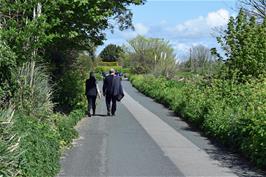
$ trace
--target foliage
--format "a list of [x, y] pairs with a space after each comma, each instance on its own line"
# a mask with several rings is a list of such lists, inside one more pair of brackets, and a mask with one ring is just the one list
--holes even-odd
[[178, 114], [189, 121], [193, 123], [204, 130], [204, 132], [226, 144], [233, 148], [238, 149], [260, 167], [265, 167], [266, 149], [266, 93], [266, 80], [256, 80], [249, 83], [241, 84], [236, 84], [235, 81], [215, 79], [211, 80], [203, 80], [195, 82], [188, 81], [184, 83], [168, 80], [161, 78], [156, 78], [152, 76], [132, 76], [131, 81], [135, 87], [145, 94], [154, 98], [158, 101], [168, 106]]
[[170, 78], [174, 76], [176, 71], [176, 62], [175, 58], [174, 51], [169, 42], [162, 39], [152, 38], [146, 38], [142, 36], [137, 36], [137, 37], [128, 41], [128, 46], [125, 47], [125, 51], [126, 51], [128, 56], [125, 58], [129, 57], [130, 65], [131, 68], [133, 72], [138, 74], [145, 73], [153, 73], [159, 76], [162, 75]]
[[[19, 156], [19, 160], [16, 164], [16, 171], [21, 170], [21, 176], [51, 176], [55, 176], [58, 172], [60, 168], [59, 163], [60, 154], [65, 147], [69, 146], [73, 139], [77, 137], [77, 133], [74, 127], [79, 120], [83, 117], [83, 110], [76, 110], [72, 112], [67, 116], [64, 116], [60, 114], [54, 114], [49, 117], [50, 121], [40, 121], [34, 117], [33, 117], [19, 113], [15, 113], [15, 123], [13, 129], [13, 131], [21, 136], [19, 150], [22, 154]], [[13, 156], [9, 159], [13, 159], [17, 156]]]
[[66, 64], [65, 66], [61, 64], [59, 64], [61, 69], [60, 69], [56, 66], [55, 72], [53, 81], [54, 80], [56, 80], [55, 92], [53, 101], [57, 103], [56, 108], [57, 111], [61, 111], [67, 113], [68, 113], [75, 109], [82, 108], [85, 106], [85, 86], [84, 86], [86, 78], [89, 76], [89, 72], [93, 70], [93, 67], [95, 64], [91, 57], [91, 56], [86, 55], [82, 54], [79, 54], [78, 58], [74, 63], [70, 65]]
[[132, 4], [139, 5], [144, 4], [143, 0], [130, 0], [108, 1], [104, 0], [70, 1], [66, 0], [56, 1], [47, 1], [43, 0], [37, 1], [11, 1], [1, 0], [0, 2], [1, 24], [3, 37], [17, 54], [20, 54], [21, 62], [25, 61], [29, 58], [35, 58], [36, 54], [42, 54], [44, 46], [50, 48], [57, 47], [62, 48], [79, 48], [90, 50], [88, 43], [101, 44], [104, 38], [103, 30], [113, 27], [112, 22], [108, 20], [111, 19], [118, 24], [120, 29], [123, 30], [132, 27], [132, 15], [131, 10], [126, 7]]
[[123, 50], [121, 47], [113, 44], [110, 44], [108, 45], [103, 49], [99, 55], [99, 57], [103, 60], [101, 61], [108, 62], [116, 62], [120, 60], [122, 55], [124, 51]]
[[[35, 66], [35, 62], [25, 64], [12, 74], [16, 79], [17, 88], [15, 93], [11, 100], [16, 110], [14, 118], [14, 125], [12, 124], [11, 119], [14, 113], [11, 109], [5, 110], [1, 110], [0, 117], [0, 143], [1, 157], [0, 174], [6, 176], [14, 176], [18, 175], [23, 176], [55, 176], [59, 169], [59, 161], [61, 149], [70, 144], [73, 138], [77, 137], [77, 132], [73, 128], [79, 119], [80, 120], [83, 116], [83, 110], [78, 110], [71, 112], [69, 116], [65, 116], [58, 114], [53, 114], [53, 105], [51, 101], [51, 87], [49, 84], [49, 79], [45, 71], [45, 67]], [[18, 134], [22, 137], [20, 139], [16, 138]], [[56, 116], [58, 119], [54, 120]]]
[[203, 75], [211, 75], [217, 72], [220, 62], [215, 59], [210, 49], [202, 45], [196, 45], [196, 46], [191, 47], [189, 56], [187, 56], [187, 60], [186, 61], [179, 64], [179, 66], [181, 70], [186, 70], [195, 73]]
[[236, 75], [239, 81], [244, 81], [250, 78], [258, 78], [266, 72], [266, 50], [264, 50], [266, 47], [266, 20], [261, 24], [257, 24], [254, 17], [249, 18], [244, 12], [245, 11], [241, 10], [236, 18], [231, 17], [229, 22], [228, 27], [225, 31], [223, 36], [216, 38], [221, 45], [225, 52], [225, 55], [229, 58], [225, 61], [226, 67], [225, 72], [227, 73], [226, 78], [232, 78]]
[[55, 124], [58, 129], [59, 134], [59, 138], [60, 146], [63, 148], [70, 145], [70, 144], [74, 138], [77, 138], [78, 134], [74, 127], [77, 123], [83, 117], [84, 113], [82, 110], [73, 110], [68, 116], [64, 116], [60, 114], [57, 114], [53, 115], [53, 117]]
[[0, 39], [0, 81], [0, 106], [1, 106], [7, 102], [8, 102], [10, 97], [14, 91], [13, 84], [14, 80], [12, 78], [12, 71], [16, 66], [16, 57], [15, 53], [11, 51], [11, 49]]
[[99, 61], [98, 66], [119, 66], [118, 62], [100, 62]]
[[14, 130], [21, 135], [20, 152], [24, 152], [20, 158], [20, 162], [19, 167], [22, 171], [22, 176], [51, 176], [55, 176], [59, 169], [59, 162], [60, 154], [59, 143], [58, 139], [59, 137], [57, 132], [53, 129], [52, 129], [50, 125], [43, 122], [38, 121], [36, 118], [27, 116], [21, 114], [17, 114]]
[[96, 73], [109, 72], [111, 68], [115, 69], [115, 71], [120, 72], [122, 71], [122, 67], [120, 66], [99, 66], [95, 68], [95, 71]]
[[12, 132], [13, 124], [13, 120], [14, 110], [11, 108], [9, 108], [4, 110], [0, 110], [0, 161], [0, 176], [18, 176], [20, 173], [20, 169], [18, 168], [19, 158], [20, 157], [19, 146], [20, 141], [15, 133]]
[[26, 114], [26, 115], [30, 115], [38, 118], [39, 119], [43, 119], [48, 115], [52, 113], [53, 108], [53, 104], [51, 98], [52, 90], [50, 85], [48, 76], [45, 72], [45, 67], [40, 66], [36, 66], [35, 61], [30, 63], [26, 63], [15, 72], [16, 83], [17, 85], [16, 91], [13, 96], [12, 101], [15, 105], [17, 110]]

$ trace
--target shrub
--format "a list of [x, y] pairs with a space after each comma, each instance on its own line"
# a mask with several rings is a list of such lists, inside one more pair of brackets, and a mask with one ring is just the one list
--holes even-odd
[[237, 83], [233, 80], [226, 80], [214, 79], [207, 81], [203, 80], [195, 82], [190, 82], [182, 83], [174, 81], [170, 81], [162, 78], [156, 78], [152, 76], [131, 76], [130, 80], [135, 87], [145, 94], [154, 98], [159, 102], [169, 106], [173, 110], [184, 118], [188, 120], [204, 130], [204, 132], [217, 139], [221, 142], [241, 151], [246, 156], [254, 162], [260, 167], [265, 167], [266, 151], [266, 79], [250, 81], [250, 83], [241, 84]]
[[99, 62], [99, 64], [97, 65], [102, 66], [115, 66], [113, 67], [119, 66], [118, 62]]
[[74, 127], [77, 123], [83, 116], [83, 111], [81, 110], [72, 111], [67, 117], [59, 113], [51, 115], [50, 119], [54, 121], [49, 122], [45, 121], [40, 121], [34, 117], [31, 117], [27, 115], [18, 113], [15, 116], [15, 123], [13, 129], [13, 131], [21, 136], [19, 152], [23, 152], [19, 158], [19, 162], [15, 169], [21, 169], [21, 176], [32, 176], [36, 177], [51, 176], [55, 176], [58, 172], [60, 168], [59, 161], [61, 153], [65, 148], [71, 144], [72, 140], [78, 136], [78, 134]]
[[36, 118], [23, 115], [23, 114], [16, 115], [16, 120], [14, 130], [16, 133], [21, 135], [20, 152], [24, 152], [20, 158], [20, 163], [19, 167], [22, 172], [22, 176], [34, 176], [38, 177], [49, 176], [55, 176], [59, 169], [59, 160], [60, 156], [59, 141], [59, 136], [56, 130], [52, 129], [50, 125], [46, 123], [38, 121]]
[[17, 85], [16, 91], [12, 100], [16, 107], [19, 111], [24, 113], [27, 115], [33, 116], [39, 119], [43, 119], [48, 115], [52, 113], [53, 108], [53, 104], [51, 100], [51, 96], [52, 92], [48, 76], [45, 72], [45, 67], [40, 66], [36, 66], [35, 62], [30, 62], [32, 63], [27, 63], [22, 66], [18, 70], [15, 74], [16, 81]]
[[57, 89], [55, 92], [55, 100], [58, 101], [57, 110], [67, 113], [69, 113], [73, 110], [78, 109], [82, 109], [87, 105], [83, 104], [86, 103], [85, 100], [85, 79], [79, 71], [75, 70], [68, 70], [58, 82], [57, 80]]
[[70, 144], [74, 138], [77, 138], [78, 134], [74, 127], [77, 123], [82, 118], [84, 114], [82, 110], [73, 110], [68, 116], [64, 116], [60, 114], [55, 114], [53, 117], [54, 121], [59, 133], [59, 138], [60, 146], [63, 148], [70, 145]]
[[115, 71], [121, 72], [122, 71], [122, 67], [120, 66], [99, 66], [95, 68], [95, 71], [96, 73], [109, 72], [109, 71], [111, 68], [115, 69]]
[[10, 108], [6, 110], [1, 110], [0, 115], [0, 176], [16, 176], [20, 175], [20, 170], [18, 167], [20, 154], [19, 149], [19, 141], [20, 141], [16, 134], [12, 132], [13, 122], [13, 117], [14, 111]]

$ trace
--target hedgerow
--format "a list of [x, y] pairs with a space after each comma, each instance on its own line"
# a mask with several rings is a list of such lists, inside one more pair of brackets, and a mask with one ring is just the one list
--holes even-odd
[[266, 164], [266, 95], [266, 79], [251, 81], [245, 84], [237, 83], [231, 80], [226, 80], [214, 79], [208, 82], [203, 81], [193, 82], [179, 82], [151, 76], [140, 76], [132, 76], [131, 79], [132, 84], [143, 93], [154, 98], [158, 101], [167, 105], [178, 114], [182, 116], [185, 119], [193, 123], [202, 129], [207, 134], [219, 140], [223, 143], [239, 151], [252, 161], [256, 163], [259, 167], [265, 168]]
[[[45, 68], [35, 65], [35, 63], [28, 63], [17, 69], [18, 70], [12, 74], [16, 79], [16, 84], [20, 86], [16, 88], [16, 92], [9, 102], [3, 102], [0, 111], [0, 176], [19, 176], [32, 177], [55, 176], [58, 172], [60, 168], [59, 162], [61, 153], [65, 148], [70, 145], [73, 139], [77, 137], [78, 134], [74, 127], [79, 120], [83, 117], [83, 107], [77, 105], [77, 109], [72, 111], [69, 115], [65, 115], [53, 112], [53, 104], [51, 100], [51, 94], [52, 90], [50, 85], [48, 76], [45, 72]], [[5, 98], [5, 92], [2, 92], [1, 98]], [[12, 103], [12, 107], [8, 104]]]

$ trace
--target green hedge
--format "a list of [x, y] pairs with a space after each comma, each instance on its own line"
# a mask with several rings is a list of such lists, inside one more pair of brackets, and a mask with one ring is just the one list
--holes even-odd
[[78, 134], [74, 128], [76, 124], [83, 116], [83, 111], [79, 110], [76, 110], [71, 112], [68, 116], [66, 116], [59, 114], [55, 114], [51, 116], [49, 122], [40, 121], [34, 117], [31, 117], [19, 114], [15, 115], [15, 122], [14, 126], [13, 131], [21, 137], [19, 148], [19, 150], [21, 153], [20, 157], [20, 162], [18, 166], [21, 172], [21, 176], [34, 177], [42, 177], [44, 176], [51, 177], [55, 176], [58, 172], [60, 168], [59, 162], [61, 153], [63, 149], [67, 146], [69, 146], [73, 139], [77, 137]]
[[113, 67], [119, 66], [118, 62], [102, 62], [104, 61], [98, 63], [100, 64], [97, 65], [102, 66], [115, 66]]
[[95, 68], [95, 71], [96, 73], [109, 72], [109, 71], [111, 68], [115, 69], [115, 70], [120, 72], [121, 70], [122, 72], [122, 67], [120, 66], [99, 66]]
[[221, 142], [241, 151], [243, 154], [254, 162], [260, 167], [265, 168], [266, 164], [266, 84], [266, 80], [258, 82], [257, 81], [247, 84], [236, 84], [232, 81], [219, 80], [205, 81], [200, 81], [196, 83], [190, 82], [182, 82], [172, 81], [161, 78], [155, 78], [151, 76], [133, 76], [130, 78], [133, 85], [143, 93], [154, 98], [158, 101], [167, 105], [179, 115], [198, 126], [206, 133], [216, 138]]

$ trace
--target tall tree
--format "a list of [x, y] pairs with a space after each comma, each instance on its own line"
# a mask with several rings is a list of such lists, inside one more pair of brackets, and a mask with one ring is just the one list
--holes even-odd
[[243, 10], [241, 10], [236, 18], [231, 17], [226, 30], [223, 36], [217, 38], [225, 52], [225, 56], [228, 58], [225, 61], [228, 71], [230, 77], [236, 74], [242, 82], [248, 77], [256, 78], [263, 74], [266, 74], [266, 39], [266, 22], [265, 18], [262, 24], [256, 23], [256, 18], [254, 17], [249, 18]]
[[186, 61], [186, 66], [189, 67], [192, 72], [200, 72], [204, 73], [205, 71], [203, 70], [207, 69], [208, 70], [210, 68], [206, 68], [211, 64], [212, 60], [212, 56], [209, 48], [206, 47], [202, 45], [195, 45], [197, 46], [193, 46], [190, 50], [189, 58], [187, 62]]
[[169, 41], [163, 40], [165, 39], [151, 38], [146, 38], [143, 36], [138, 36], [133, 39], [129, 40], [126, 49], [127, 53], [128, 53], [131, 64], [131, 66], [134, 72], [139, 73], [151, 73], [160, 74], [168, 77], [172, 76], [175, 72], [176, 67], [174, 50], [170, 44]]
[[[1, 38], [5, 43], [16, 55], [14, 63], [18, 66], [22, 66], [25, 62], [33, 60], [48, 64], [55, 86], [57, 91], [53, 97], [55, 101], [61, 104], [67, 104], [74, 105], [78, 102], [72, 98], [69, 100], [62, 100], [60, 91], [64, 89], [68, 89], [72, 87], [79, 88], [74, 86], [73, 83], [78, 84], [84, 83], [81, 76], [74, 71], [77, 70], [76, 65], [80, 51], [86, 50], [93, 55], [96, 46], [103, 43], [105, 36], [104, 30], [114, 28], [115, 24], [122, 30], [129, 28], [133, 28], [132, 23], [132, 13], [128, 6], [133, 5], [142, 5], [146, 0], [55, 0], [29, 0], [25, 1], [15, 0], [0, 0], [0, 32]], [[79, 89], [76, 91], [79, 93], [71, 94], [75, 96], [78, 94], [80, 95]], [[69, 81], [76, 80], [72, 83], [62, 81]], [[70, 85], [67, 86], [63, 85], [66, 83]], [[70, 90], [75, 92], [75, 89]]]
[[20, 59], [26, 60], [33, 57], [34, 52], [40, 54], [44, 54], [44, 49], [53, 51], [57, 50], [74, 49], [72, 48], [90, 50], [90, 45], [87, 43], [92, 43], [96, 45], [101, 44], [105, 37], [103, 30], [114, 27], [114, 23], [118, 24], [121, 30], [132, 27], [132, 12], [127, 7], [132, 4], [138, 5], [143, 4], [145, 0], [88, 0], [78, 1], [66, 0], [54, 1], [40, 0], [20, 1], [0, 0], [0, 16], [1, 32], [3, 37], [11, 48], [18, 54]]
[[100, 55], [99, 55], [102, 60], [102, 61], [107, 62], [115, 62], [119, 60], [123, 53], [123, 49], [119, 46], [112, 44], [107, 45], [101, 52]]
[[266, 15], [266, 0], [240, 0], [242, 8], [248, 13], [248, 14], [253, 15], [259, 19], [260, 21], [264, 21], [262, 20], [265, 19]]

